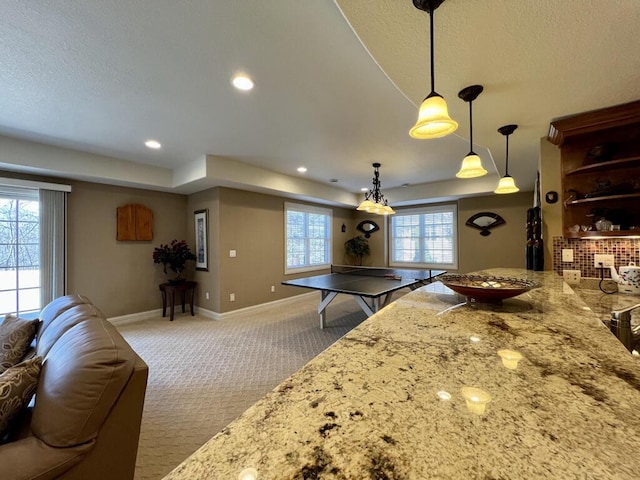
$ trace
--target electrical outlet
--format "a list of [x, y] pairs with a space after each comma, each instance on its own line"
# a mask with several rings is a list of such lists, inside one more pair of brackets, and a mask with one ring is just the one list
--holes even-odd
[[564, 281], [568, 284], [579, 284], [580, 282], [581, 275], [581, 271], [579, 270], [563, 270], [563, 277]]
[[229, 250], [229, 257], [231, 258], [235, 258], [237, 255], [237, 251], [235, 250]]
[[271, 293], [274, 293], [275, 291], [275, 287], [273, 284], [271, 287]]
[[235, 300], [235, 295], [234, 293], [230, 293], [229, 298], [230, 302], [234, 302]]
[[574, 250], [572, 249], [562, 249], [562, 262], [566, 262], [569, 263], [574, 261]]
[[607, 267], [614, 266], [614, 255], [610, 254], [594, 254], [594, 267], [596, 268], [600, 267], [601, 262], [603, 267]]
[[209, 292], [205, 292], [205, 299], [207, 300], [211, 299], [210, 298]]

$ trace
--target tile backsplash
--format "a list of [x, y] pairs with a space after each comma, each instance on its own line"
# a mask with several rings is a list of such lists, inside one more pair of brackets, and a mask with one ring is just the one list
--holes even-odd
[[[596, 240], [576, 239], [567, 239], [560, 236], [553, 238], [553, 268], [558, 274], [562, 275], [562, 271], [566, 269], [571, 270], [581, 270], [581, 277], [600, 278], [600, 271], [594, 267], [594, 254], [613, 254], [615, 259], [615, 264], [616, 268], [633, 262], [637, 265], [640, 265], [640, 239], [600, 239]], [[562, 249], [573, 249], [574, 262], [562, 262]], [[611, 278], [608, 268], [605, 272], [605, 278]]]

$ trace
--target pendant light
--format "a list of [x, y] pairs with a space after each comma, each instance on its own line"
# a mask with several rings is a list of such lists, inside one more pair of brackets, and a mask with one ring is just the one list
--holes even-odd
[[470, 133], [470, 150], [466, 157], [463, 160], [460, 169], [456, 175], [459, 178], [474, 178], [483, 176], [487, 174], [487, 170], [483, 168], [480, 157], [473, 151], [473, 128], [472, 107], [472, 103], [479, 95], [483, 91], [483, 87], [480, 85], [472, 85], [461, 90], [458, 94], [458, 97], [469, 103]]
[[373, 188], [365, 194], [365, 199], [357, 208], [357, 210], [380, 215], [388, 215], [396, 213], [388, 204], [387, 200], [384, 197], [380, 190], [381, 185], [379, 179], [379, 171], [380, 163], [373, 163], [372, 166], [374, 167]]
[[434, 12], [445, 0], [413, 0], [414, 7], [429, 13], [430, 25], [430, 60], [431, 82], [431, 91], [421, 104], [419, 109], [417, 123], [410, 129], [410, 136], [419, 139], [430, 139], [442, 137], [454, 132], [458, 126], [457, 122], [449, 117], [447, 105], [443, 97], [435, 92], [434, 81], [434, 24], [433, 20]]
[[506, 137], [506, 157], [505, 174], [500, 180], [498, 186], [494, 191], [494, 193], [499, 194], [507, 194], [519, 192], [519, 188], [515, 184], [514, 179], [508, 174], [508, 170], [509, 136], [511, 134], [517, 129], [518, 125], [506, 125], [498, 129], [498, 132]]

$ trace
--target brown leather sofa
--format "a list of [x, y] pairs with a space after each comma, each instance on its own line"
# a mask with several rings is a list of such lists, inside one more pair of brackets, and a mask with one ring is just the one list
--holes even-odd
[[77, 480], [133, 480], [148, 371], [148, 367], [102, 313], [85, 296], [69, 295], [55, 300], [42, 310], [34, 354], [44, 359], [32, 408], [18, 419], [17, 425], [13, 425], [10, 441], [0, 446], [0, 477], [4, 480], [45, 480], [54, 479]]

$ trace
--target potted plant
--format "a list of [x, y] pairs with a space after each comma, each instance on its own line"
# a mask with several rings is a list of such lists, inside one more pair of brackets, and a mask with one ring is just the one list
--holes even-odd
[[348, 257], [355, 257], [356, 265], [361, 266], [365, 257], [370, 255], [370, 247], [367, 240], [364, 236], [357, 236], [350, 239], [345, 242], [345, 252]]
[[153, 259], [154, 263], [163, 265], [163, 272], [167, 274], [167, 267], [176, 273], [176, 278], [169, 281], [178, 282], [184, 280], [181, 275], [186, 265], [187, 261], [195, 261], [196, 257], [184, 240], [179, 241], [174, 239], [168, 245], [162, 244], [154, 249], [153, 254]]

